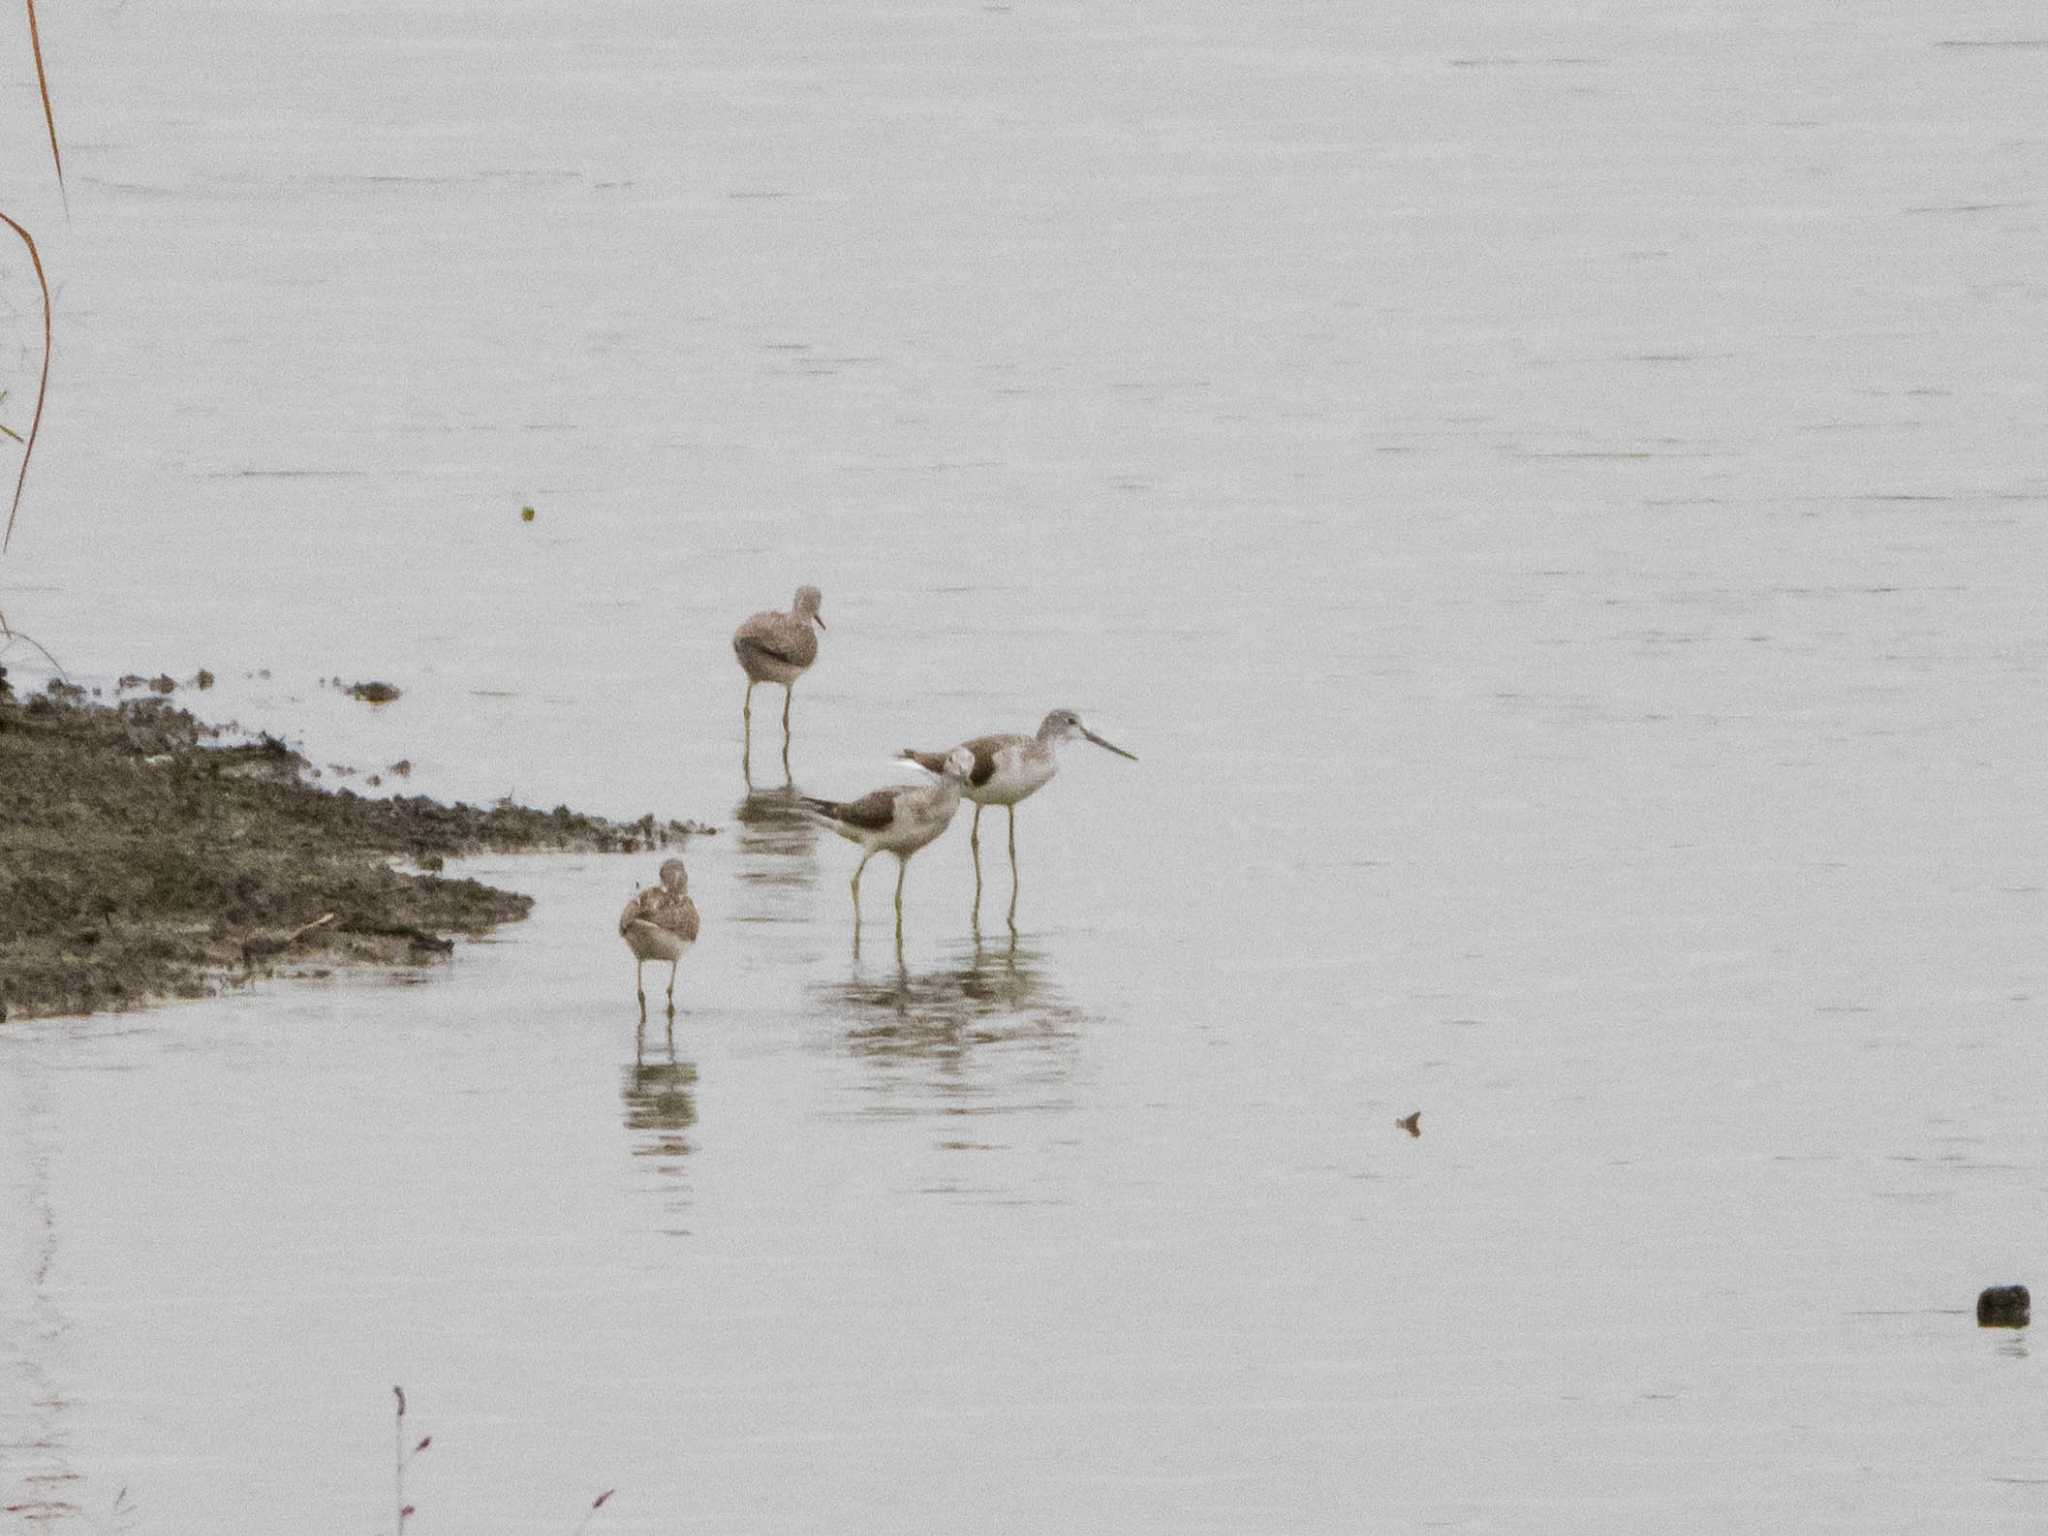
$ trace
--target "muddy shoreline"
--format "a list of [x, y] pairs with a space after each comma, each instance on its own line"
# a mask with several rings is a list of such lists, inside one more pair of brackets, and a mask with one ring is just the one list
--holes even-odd
[[530, 897], [434, 872], [449, 858], [485, 852], [649, 850], [680, 843], [689, 825], [650, 816], [625, 824], [558, 808], [446, 805], [421, 797], [368, 798], [311, 782], [312, 765], [281, 740], [211, 727], [161, 696], [102, 702], [55, 683], [28, 698], [0, 691], [0, 1019], [137, 1007], [167, 998], [203, 996], [260, 975], [325, 973], [344, 965], [417, 965], [446, 956], [456, 935], [476, 935], [527, 915]]

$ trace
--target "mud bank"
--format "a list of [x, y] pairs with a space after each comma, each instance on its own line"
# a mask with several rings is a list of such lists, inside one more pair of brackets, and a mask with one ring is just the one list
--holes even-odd
[[28, 699], [0, 694], [0, 1018], [125, 1008], [168, 997], [202, 995], [256, 974], [320, 973], [344, 964], [419, 964], [448, 953], [454, 934], [474, 935], [528, 913], [529, 897], [433, 873], [446, 858], [489, 851], [652, 849], [682, 840], [686, 825], [652, 817], [624, 824], [569, 811], [440, 804], [424, 797], [373, 799], [309, 783], [307, 761], [275, 737], [229, 738], [160, 697], [104, 704], [55, 686]]

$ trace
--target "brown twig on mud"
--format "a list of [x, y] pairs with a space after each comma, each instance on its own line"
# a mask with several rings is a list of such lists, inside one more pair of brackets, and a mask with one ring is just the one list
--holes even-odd
[[50, 289], [37, 246], [29, 232], [9, 215], [0, 211], [0, 219], [19, 236], [28, 249], [41, 292], [42, 300], [44, 347], [36, 403], [11, 504], [5, 532], [0, 538], [0, 553], [9, 546], [30, 462], [39, 431], [46, 397], [52, 348], [52, 311]]
[[328, 912], [292, 931], [283, 941], [286, 946], [293, 944], [307, 933], [334, 921], [336, 916], [335, 912]]

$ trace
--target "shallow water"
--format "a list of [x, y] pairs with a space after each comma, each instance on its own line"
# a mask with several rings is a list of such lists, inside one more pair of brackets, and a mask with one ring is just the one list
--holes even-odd
[[[322, 764], [415, 763], [410, 789], [714, 821], [688, 853], [706, 935], [642, 1038], [613, 919], [653, 859], [479, 860], [538, 901], [534, 918], [417, 975], [258, 987], [201, 1006], [0, 1028], [0, 1504], [138, 1531], [375, 1528], [391, 1517], [391, 1384], [435, 1443], [409, 1470], [415, 1530], [567, 1531], [613, 1485], [593, 1531], [2039, 1530], [2048, 1510], [2029, 1338], [1973, 1327], [1981, 1285], [2042, 1278], [2043, 1116], [2044, 381], [2039, 28], [2017, 3], [1845, 20], [1831, 7], [1225, 7], [671, 7], [121, 6], [45, 19], [72, 196], [22, 191], [59, 287], [56, 392], [0, 600], [81, 674], [212, 668], [211, 714], [294, 731]], [[890, 781], [889, 753], [1075, 709], [1140, 763], [1079, 747], [1022, 815], [1016, 934], [999, 812], [983, 824], [990, 885], [977, 938], [961, 830], [912, 863], [900, 960], [878, 863], [857, 959], [846, 887], [856, 852], [786, 814], [768, 693], [747, 792], [730, 628], [812, 580], [832, 629], [796, 700], [795, 785], [836, 796]], [[336, 674], [405, 688], [381, 711], [320, 685]], [[28, 347], [35, 313], [10, 266], [8, 325]]]

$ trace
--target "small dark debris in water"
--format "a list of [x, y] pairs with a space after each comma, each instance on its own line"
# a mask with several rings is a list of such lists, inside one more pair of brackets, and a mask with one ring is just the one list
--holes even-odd
[[381, 775], [373, 773], [366, 778], [365, 782], [367, 787], [377, 788], [382, 786], [383, 780]]
[[521, 517], [523, 522], [530, 523], [534, 521], [537, 515], [534, 507], [528, 505], [521, 508]]
[[83, 687], [53, 677], [46, 686], [47, 693], [54, 698], [69, 701], [74, 701], [86, 697], [86, 691]]
[[1977, 1302], [1977, 1322], [1980, 1327], [1997, 1327], [2020, 1328], [2028, 1326], [2030, 1318], [2030, 1295], [2026, 1285], [2015, 1285], [1990, 1287], [1981, 1292]]
[[362, 701], [374, 704], [384, 704], [395, 700], [401, 696], [401, 690], [393, 685], [379, 681], [368, 681], [348, 685], [346, 691], [352, 696]]
[[1405, 1117], [1397, 1119], [1395, 1123], [1398, 1129], [1405, 1131], [1412, 1137], [1419, 1137], [1421, 1133], [1420, 1128], [1420, 1120], [1421, 1112], [1418, 1110]]
[[403, 759], [388, 766], [386, 771], [397, 777], [408, 777], [413, 770], [413, 766], [409, 759]]
[[359, 771], [353, 766], [335, 763], [329, 763], [326, 768], [338, 777], [352, 777]]
[[149, 687], [158, 694], [168, 695], [176, 690], [177, 682], [166, 674], [160, 674], [149, 682]]
[[133, 688], [139, 688], [146, 685], [147, 680], [138, 674], [124, 674], [117, 681], [117, 690], [124, 691]]
[[200, 668], [193, 680], [194, 686], [203, 691], [213, 688], [216, 678], [208, 669]]

